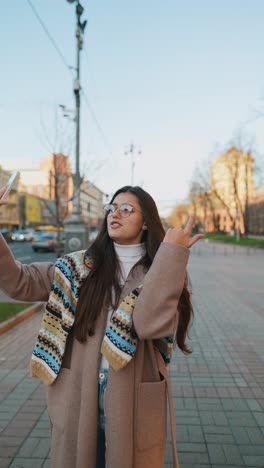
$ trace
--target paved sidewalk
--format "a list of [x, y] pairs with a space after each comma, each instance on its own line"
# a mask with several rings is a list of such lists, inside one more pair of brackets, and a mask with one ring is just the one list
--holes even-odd
[[[213, 249], [212, 244], [201, 243], [199, 247], [194, 247], [189, 269], [192, 282], [195, 318], [191, 333], [192, 356], [185, 356], [176, 350], [171, 368], [171, 372], [177, 427], [177, 443], [181, 468], [264, 468], [264, 313], [263, 274], [264, 252], [240, 250], [235, 252], [230, 246]], [[24, 467], [28, 468], [49, 467], [49, 433], [44, 388], [38, 381], [29, 377], [28, 364], [42, 314], [36, 315], [1, 337], [0, 348], [0, 393], [2, 402], [0, 408], [0, 426], [1, 430], [0, 445], [0, 467]], [[169, 442], [165, 467], [170, 467], [171, 451]]]

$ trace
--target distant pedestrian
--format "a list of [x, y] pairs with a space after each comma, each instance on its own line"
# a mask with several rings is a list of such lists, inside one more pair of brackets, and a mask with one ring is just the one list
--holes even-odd
[[175, 343], [185, 354], [190, 352], [186, 344], [186, 336], [192, 316], [192, 310], [186, 272], [190, 247], [201, 238], [200, 234], [190, 238], [194, 220], [191, 215], [184, 229], [168, 229], [165, 235], [154, 200], [150, 195], [140, 187], [126, 186], [117, 191], [105, 208], [105, 217], [97, 237], [88, 250], [71, 253], [57, 260], [55, 264], [43, 262], [26, 265], [15, 260], [4, 239], [0, 235], [0, 287], [13, 298], [26, 301], [48, 301], [31, 361], [31, 374], [47, 384], [48, 411], [51, 427], [51, 456], [52, 468], [162, 468], [164, 464], [166, 441], [166, 405], [168, 396], [172, 431], [174, 468], [179, 466], [177, 459], [173, 405], [167, 369]]

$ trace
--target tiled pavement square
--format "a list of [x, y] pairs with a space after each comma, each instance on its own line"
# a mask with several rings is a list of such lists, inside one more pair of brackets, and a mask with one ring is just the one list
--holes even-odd
[[[190, 342], [193, 352], [189, 357], [176, 350], [170, 369], [177, 427], [177, 445], [181, 468], [264, 468], [264, 311], [263, 278], [264, 251], [260, 254], [232, 253], [224, 254], [203, 243], [198, 251], [194, 249], [188, 269], [192, 284], [195, 318], [190, 334]], [[45, 393], [42, 385], [29, 377], [28, 363], [42, 314], [38, 314], [1, 337], [0, 350], [3, 359], [0, 363], [0, 393], [1, 397], [0, 412], [0, 467], [50, 468], [49, 424], [45, 406]], [[168, 436], [165, 468], [171, 467], [170, 433]]]

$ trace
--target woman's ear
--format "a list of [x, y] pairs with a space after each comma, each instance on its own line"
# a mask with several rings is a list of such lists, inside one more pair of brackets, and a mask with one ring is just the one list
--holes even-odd
[[144, 223], [142, 228], [143, 230], [147, 230], [147, 226], [146, 223]]

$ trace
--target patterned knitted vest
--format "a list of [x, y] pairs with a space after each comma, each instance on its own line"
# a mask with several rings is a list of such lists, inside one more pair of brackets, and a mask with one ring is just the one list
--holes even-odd
[[[91, 259], [84, 262], [85, 251], [79, 251], [64, 256], [56, 261], [55, 266], [54, 277], [48, 302], [45, 309], [36, 344], [33, 351], [30, 367], [32, 377], [38, 378], [45, 384], [53, 384], [61, 368], [63, 358], [68, 335], [74, 322], [80, 288], [87, 277], [91, 268]], [[133, 330], [133, 311], [138, 297], [144, 285], [140, 285], [126, 296], [112, 315], [110, 324], [107, 328], [102, 342], [101, 351], [108, 361], [111, 367], [117, 371], [126, 366], [136, 353], [138, 339]], [[167, 366], [170, 361], [173, 348], [173, 335], [153, 341], [162, 356]]]

